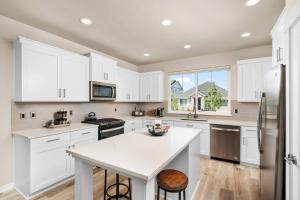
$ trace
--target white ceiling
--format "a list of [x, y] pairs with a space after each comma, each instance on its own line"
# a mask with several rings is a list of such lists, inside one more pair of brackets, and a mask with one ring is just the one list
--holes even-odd
[[[269, 34], [271, 29], [284, 6], [284, 0], [263, 0], [257, 5], [253, 7], [244, 7], [245, 0], [28, 0], [24, 1], [16, 0], [0, 0], [0, 14], [58, 35], [103, 52], [138, 65], [215, 53], [263, 45], [272, 43]], [[82, 17], [87, 17], [93, 19], [93, 26], [83, 26], [78, 20]], [[169, 27], [162, 27], [160, 21], [167, 18], [173, 20], [173, 25]], [[240, 38], [240, 34], [244, 32], [251, 32], [252, 36], [248, 38]], [[183, 49], [184, 44], [192, 44], [192, 49]], [[150, 57], [144, 57], [143, 53], [151, 53]]]

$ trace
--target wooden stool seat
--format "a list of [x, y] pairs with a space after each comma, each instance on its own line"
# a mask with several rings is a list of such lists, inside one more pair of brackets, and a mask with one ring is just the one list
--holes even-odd
[[157, 181], [158, 187], [168, 192], [175, 193], [180, 192], [185, 190], [188, 184], [188, 177], [183, 173], [179, 171], [171, 169], [167, 169], [160, 172], [157, 176]]

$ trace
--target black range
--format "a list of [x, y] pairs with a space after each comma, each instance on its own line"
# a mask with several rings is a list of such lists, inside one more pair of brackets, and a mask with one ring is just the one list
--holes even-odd
[[102, 118], [98, 119], [95, 114], [96, 113], [92, 112], [88, 114], [88, 117], [81, 123], [95, 124], [99, 125], [98, 132], [98, 140], [100, 140], [115, 136], [120, 134], [124, 134], [124, 127], [125, 121], [124, 121], [120, 119], [110, 118]]

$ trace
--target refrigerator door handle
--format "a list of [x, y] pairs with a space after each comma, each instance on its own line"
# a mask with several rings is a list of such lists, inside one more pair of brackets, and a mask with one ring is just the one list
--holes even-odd
[[262, 133], [262, 125], [263, 115], [262, 117], [263, 113], [263, 101], [265, 97], [265, 93], [262, 93], [262, 94], [259, 106], [259, 115], [257, 125], [257, 134], [258, 146], [258, 150], [261, 154], [262, 152], [262, 143], [261, 145], [262, 139], [261, 141]]

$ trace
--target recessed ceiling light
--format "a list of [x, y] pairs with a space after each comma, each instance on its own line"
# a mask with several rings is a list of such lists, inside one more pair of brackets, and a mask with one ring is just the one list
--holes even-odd
[[145, 58], [146, 57], [149, 57], [151, 55], [148, 53], [144, 53]]
[[240, 37], [245, 38], [250, 36], [252, 34], [248, 32], [244, 32], [246, 33], [241, 34]]
[[247, 0], [245, 4], [245, 6], [249, 6], [247, 7], [253, 6], [259, 3], [261, 1], [259, 0]]
[[173, 22], [172, 21], [168, 19], [165, 19], [160, 23], [164, 26], [168, 26], [172, 25]]
[[184, 45], [184, 48], [187, 49], [191, 48], [191, 45], [187, 44], [189, 45]]
[[87, 18], [81, 18], [80, 21], [82, 24], [87, 25], [91, 25], [93, 23], [91, 19]]

